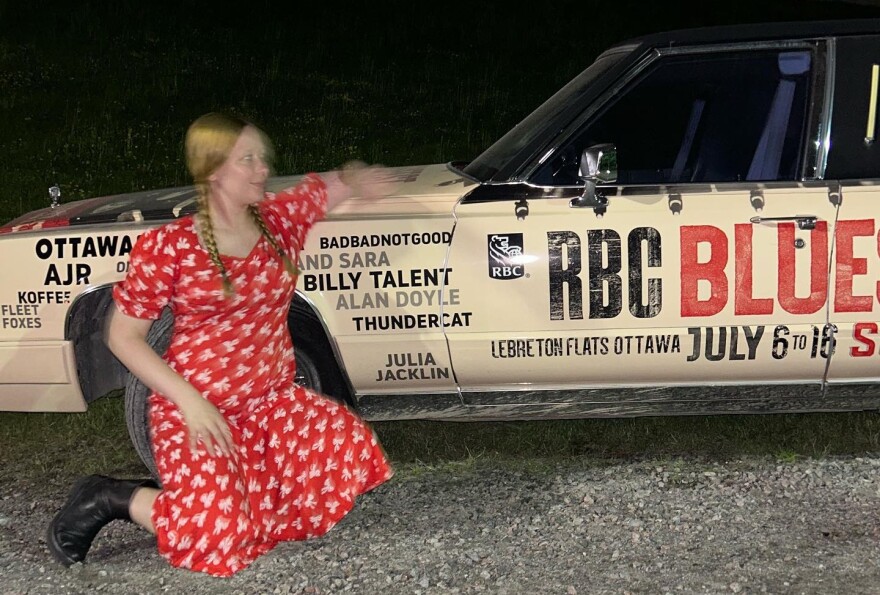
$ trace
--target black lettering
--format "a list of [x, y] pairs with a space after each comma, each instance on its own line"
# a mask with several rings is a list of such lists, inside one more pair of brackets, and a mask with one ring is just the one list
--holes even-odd
[[[569, 319], [583, 319], [582, 296], [583, 292], [581, 280], [578, 276], [581, 270], [581, 247], [578, 235], [570, 231], [552, 231], [547, 233], [548, 243], [550, 320], [565, 320], [565, 312], [564, 285], [568, 286]], [[566, 255], [567, 267], [563, 269], [563, 245], [566, 249]]]
[[748, 359], [753, 361], [756, 357], [756, 351], [759, 344], [764, 333], [764, 327], [759, 325], [753, 335], [753, 333], [750, 327], [743, 327], [744, 332], [748, 349]]
[[71, 291], [18, 291], [18, 299], [19, 303], [26, 304], [59, 303], [69, 303]]
[[60, 276], [57, 270], [56, 265], [50, 264], [47, 271], [44, 281], [44, 285], [56, 285], [63, 284]]
[[39, 240], [36, 245], [36, 254], [40, 259], [45, 260], [49, 258], [52, 254], [52, 244], [49, 240], [44, 238]]
[[718, 327], [718, 336], [717, 353], [713, 353], [713, 347], [715, 346], [714, 335], [714, 329], [711, 327], [706, 327], [706, 337], [705, 356], [708, 361], [719, 361], [723, 359], [727, 348], [727, 331], [726, 327]]
[[659, 268], [662, 264], [661, 241], [659, 230], [648, 227], [640, 227], [632, 230], [628, 237], [629, 275], [629, 310], [637, 318], [651, 318], [656, 316], [660, 313], [662, 306], [662, 282], [660, 278], [652, 277], [647, 280], [647, 300], [644, 299], [642, 288], [644, 275], [641, 246], [644, 241], [647, 245], [647, 268]]
[[[123, 236], [121, 241], [120, 250], [118, 256], [123, 256], [128, 254], [132, 251], [133, 243], [131, 237], [127, 236]], [[115, 243], [114, 246], [115, 249]]]
[[[95, 238], [87, 237], [85, 241], [81, 256], [84, 257], [93, 257], [97, 256], [96, 244], [95, 243]], [[98, 239], [101, 240], [100, 236]]]
[[[616, 317], [622, 309], [622, 281], [620, 275], [622, 267], [621, 242], [619, 234], [613, 230], [588, 230], [589, 315], [589, 319], [603, 319]], [[603, 266], [606, 254], [608, 266]], [[607, 304], [605, 300], [605, 291], [607, 289]]]
[[693, 350], [691, 354], [687, 357], [687, 361], [690, 362], [697, 360], [700, 356], [701, 346], [701, 328], [697, 327], [688, 327], [688, 333], [693, 336]]
[[78, 263], [76, 266], [76, 278], [75, 282], [77, 285], [84, 284], [89, 284], [89, 279], [91, 272], [90, 265], [82, 263]]
[[739, 335], [737, 327], [731, 327], [731, 340], [729, 360], [734, 361], [738, 361], [745, 360], [746, 356], [738, 351], [738, 337]]

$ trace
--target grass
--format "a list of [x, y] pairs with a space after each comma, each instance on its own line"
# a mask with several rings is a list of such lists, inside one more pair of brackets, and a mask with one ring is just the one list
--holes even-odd
[[[798, 459], [848, 455], [871, 455], [880, 452], [880, 415], [870, 412], [830, 414], [781, 414], [754, 416], [705, 416], [513, 422], [431, 422], [425, 421], [381, 422], [373, 425], [401, 477], [430, 472], [471, 472], [487, 467], [502, 467], [530, 471], [546, 470], [576, 460], [579, 464], [604, 465], [620, 460], [640, 459], [658, 461], [680, 458], [697, 458], [709, 461], [723, 461], [747, 456], [766, 457], [788, 464]], [[122, 398], [108, 397], [93, 403], [85, 414], [0, 413], [0, 483], [26, 477], [69, 477], [96, 472], [136, 476], [146, 473], [130, 444], [124, 422]]]
[[[261, 124], [276, 141], [280, 174], [328, 169], [354, 157], [395, 166], [472, 159], [584, 67], [606, 46], [626, 38], [663, 29], [740, 22], [878, 16], [880, 9], [839, 3], [798, 0], [760, 0], [644, 3], [640, 0], [619, 0], [611, 10], [605, 2], [561, 0], [539, 10], [534, 3], [445, 3], [383, 2], [353, 11], [332, 3], [312, 3], [304, 7], [258, 0], [228, 11], [218, 2], [208, 9], [193, 0], [88, 2], [0, 0], [0, 223], [47, 204], [47, 187], [58, 182], [66, 200], [188, 183], [181, 160], [183, 131], [196, 116], [217, 109], [242, 114]], [[410, 471], [447, 466], [474, 467], [482, 463], [584, 457], [606, 460], [637, 457], [763, 455], [785, 459], [878, 451], [878, 417], [866, 413], [812, 416], [656, 418], [554, 422], [478, 423], [396, 422], [376, 425], [392, 459]], [[85, 415], [0, 413], [0, 482], [23, 473], [140, 472], [141, 466], [127, 440], [119, 398], [96, 401]]]
[[388, 422], [375, 425], [389, 454], [398, 462], [434, 464], [441, 461], [462, 461], [476, 459], [534, 458], [543, 459], [588, 457], [600, 460], [665, 457], [695, 456], [718, 460], [743, 456], [761, 456], [790, 461], [800, 458], [877, 452], [880, 448], [880, 417], [873, 412], [833, 414], [785, 414], [752, 416], [645, 417], [641, 418], [479, 423], [423, 422]]
[[93, 403], [86, 414], [30, 413], [0, 413], [0, 485], [22, 478], [52, 477], [62, 479], [93, 473], [137, 476], [146, 473], [130, 442], [125, 425], [122, 398], [104, 398]]

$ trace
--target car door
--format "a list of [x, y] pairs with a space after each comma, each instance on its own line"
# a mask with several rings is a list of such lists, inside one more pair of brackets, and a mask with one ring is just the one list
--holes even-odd
[[[570, 125], [544, 157], [511, 183], [480, 186], [459, 202], [448, 263], [463, 285], [487, 287], [480, 300], [470, 305], [472, 316], [468, 330], [446, 329], [456, 379], [470, 402], [493, 405], [567, 403], [572, 391], [601, 388], [604, 392], [576, 397], [594, 401], [594, 408], [615, 407], [621, 398], [641, 402], [641, 412], [653, 411], [651, 402], [674, 399], [661, 408], [689, 410], [689, 401], [724, 398], [726, 391], [665, 391], [664, 387], [777, 383], [812, 385], [799, 397], [818, 396], [825, 366], [818, 349], [812, 352], [813, 327], [824, 328], [827, 264], [837, 205], [824, 182], [800, 179], [814, 177], [821, 115], [816, 97], [823, 94], [824, 44], [811, 42], [655, 51]], [[571, 200], [583, 192], [578, 170], [584, 149], [606, 143], [616, 144], [618, 180], [585, 207], [572, 206]], [[759, 390], [740, 394], [743, 401], [767, 399]], [[637, 386], [651, 389], [617, 394], [610, 389]]]
[[829, 368], [827, 397], [829, 402], [847, 401], [846, 407], [876, 408], [878, 401], [876, 385], [880, 363], [880, 326], [878, 320], [880, 293], [880, 252], [878, 212], [880, 201], [880, 156], [876, 142], [876, 119], [878, 104], [878, 79], [880, 75], [880, 39], [876, 36], [840, 38], [836, 45], [837, 62], [830, 149], [826, 177], [839, 181], [842, 203], [835, 241], [835, 256], [832, 271], [833, 299], [831, 303], [831, 321], [836, 331], [836, 348]]

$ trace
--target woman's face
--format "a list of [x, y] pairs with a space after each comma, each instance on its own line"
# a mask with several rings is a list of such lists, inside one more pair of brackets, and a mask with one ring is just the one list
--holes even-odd
[[243, 128], [226, 161], [208, 178], [211, 184], [212, 198], [233, 205], [247, 205], [259, 202], [264, 198], [265, 184], [269, 171], [266, 159], [266, 149], [259, 133], [251, 126]]

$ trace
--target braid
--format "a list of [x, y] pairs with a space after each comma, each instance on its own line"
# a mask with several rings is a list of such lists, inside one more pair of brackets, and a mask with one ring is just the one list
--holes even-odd
[[222, 262], [217, 245], [210, 216], [209, 207], [207, 197], [207, 188], [205, 183], [196, 183], [198, 192], [197, 199], [199, 215], [198, 222], [200, 232], [210, 257], [221, 273], [224, 296], [228, 298], [232, 296], [235, 292], [234, 287]]
[[289, 256], [284, 251], [268, 228], [257, 206], [252, 204], [248, 206], [251, 215], [263, 235], [277, 253], [281, 256], [286, 270], [293, 277], [299, 276], [300, 271], [293, 263]]

